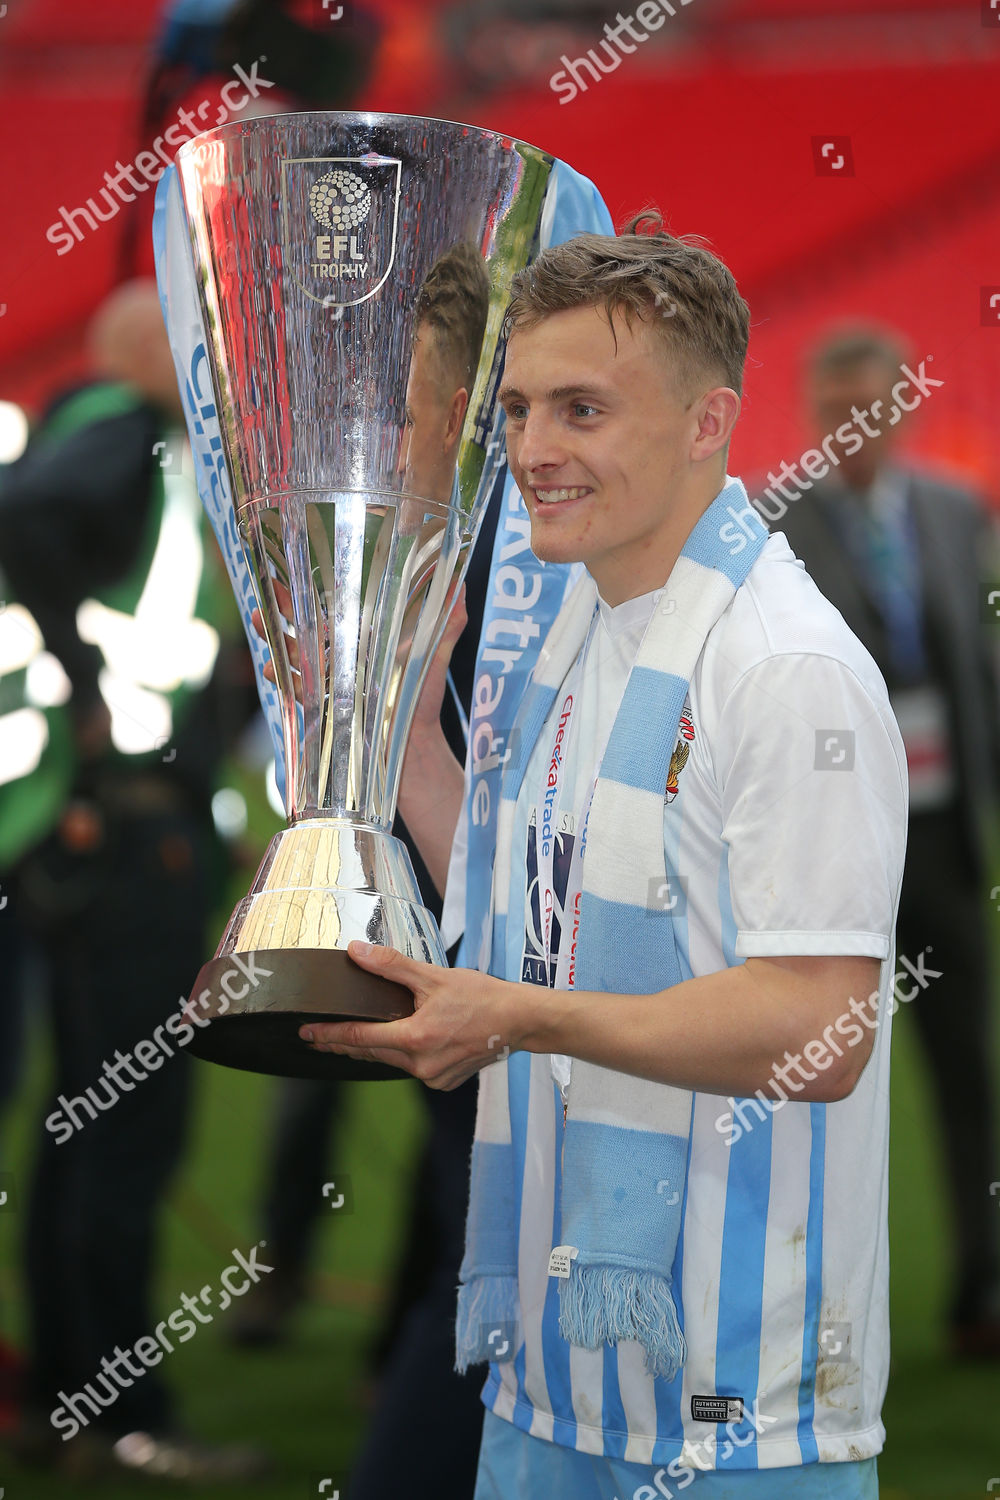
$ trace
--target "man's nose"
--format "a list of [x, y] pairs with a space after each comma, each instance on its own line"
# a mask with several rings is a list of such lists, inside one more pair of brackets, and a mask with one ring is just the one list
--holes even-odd
[[549, 470], [562, 464], [566, 456], [557, 423], [545, 413], [533, 411], [528, 415], [519, 435], [517, 459], [522, 469], [531, 472]]

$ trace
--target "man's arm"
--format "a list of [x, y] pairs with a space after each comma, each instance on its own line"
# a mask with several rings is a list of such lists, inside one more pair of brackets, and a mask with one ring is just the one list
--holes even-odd
[[439, 894], [443, 898], [454, 837], [464, 797], [464, 776], [462, 767], [449, 747], [438, 721], [437, 726], [410, 733], [400, 784], [398, 811], [415, 843]]
[[353, 943], [349, 953], [360, 966], [411, 988], [417, 1008], [413, 1017], [389, 1023], [313, 1023], [300, 1033], [318, 1048], [400, 1066], [433, 1087], [451, 1089], [509, 1049], [565, 1054], [638, 1077], [719, 1095], [751, 1095], [757, 1090], [802, 1101], [830, 1102], [847, 1097], [873, 1049], [880, 962], [874, 957], [804, 956], [747, 959], [744, 964], [688, 980], [653, 995], [625, 996], [558, 990], [496, 979], [470, 970], [444, 970], [406, 958], [394, 950]]
[[619, 1071], [684, 1088], [727, 1095], [750, 1095], [758, 1089], [777, 1098], [776, 1081], [786, 1094], [805, 1100], [831, 1102], [851, 1093], [872, 1050], [877, 1014], [880, 960], [866, 957], [797, 956], [747, 959], [744, 964], [688, 980], [654, 996], [614, 997], [571, 991], [550, 993], [555, 1005], [543, 1007], [528, 1026], [522, 1045], [529, 1051], [560, 1052]]

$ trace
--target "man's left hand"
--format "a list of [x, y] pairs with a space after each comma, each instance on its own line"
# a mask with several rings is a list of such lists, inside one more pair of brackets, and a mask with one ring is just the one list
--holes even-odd
[[380, 1062], [405, 1070], [434, 1089], [452, 1090], [485, 1066], [504, 1057], [518, 1045], [511, 1034], [521, 987], [469, 969], [448, 969], [407, 958], [395, 949], [352, 941], [347, 949], [353, 961], [365, 970], [408, 988], [414, 995], [415, 1015], [391, 1022], [311, 1022], [301, 1028], [298, 1034], [316, 1050], [342, 1054], [359, 1060]]

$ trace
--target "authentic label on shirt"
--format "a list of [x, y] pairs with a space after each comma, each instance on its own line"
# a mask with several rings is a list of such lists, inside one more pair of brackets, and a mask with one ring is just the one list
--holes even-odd
[[691, 1396], [691, 1414], [693, 1420], [716, 1423], [725, 1422], [737, 1422], [742, 1420], [744, 1404], [742, 1398], [711, 1396]]
[[552, 1248], [548, 1264], [548, 1275], [568, 1279], [570, 1275], [572, 1261], [578, 1256], [578, 1248], [570, 1246], [560, 1246]]

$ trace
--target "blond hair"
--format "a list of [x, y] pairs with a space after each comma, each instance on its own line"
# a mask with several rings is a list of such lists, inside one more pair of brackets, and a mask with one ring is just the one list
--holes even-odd
[[505, 332], [531, 327], [555, 312], [594, 305], [603, 309], [613, 329], [613, 314], [620, 313], [630, 328], [636, 318], [649, 323], [669, 347], [681, 392], [692, 398], [707, 381], [720, 381], [741, 395], [749, 332], [749, 310], [728, 267], [693, 236], [675, 237], [663, 230], [660, 215], [650, 209], [632, 219], [617, 237], [584, 233], [544, 252], [513, 279], [511, 298], [506, 312]]

